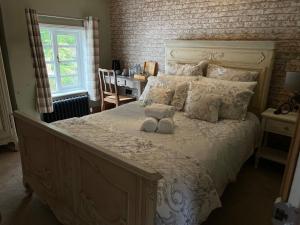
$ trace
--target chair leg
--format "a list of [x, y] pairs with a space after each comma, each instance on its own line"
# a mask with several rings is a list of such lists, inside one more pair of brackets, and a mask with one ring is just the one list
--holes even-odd
[[101, 111], [104, 111], [105, 109], [105, 102], [103, 100], [101, 103]]

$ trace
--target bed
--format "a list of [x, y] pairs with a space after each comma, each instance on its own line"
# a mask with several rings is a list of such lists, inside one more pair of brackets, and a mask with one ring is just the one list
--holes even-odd
[[143, 108], [139, 102], [130, 103], [112, 110], [80, 118], [75, 118], [50, 124], [37, 121], [19, 112], [15, 113], [17, 129], [20, 140], [24, 185], [30, 192], [34, 191], [51, 209], [62, 224], [119, 224], [138, 225], [183, 224], [190, 225], [199, 224], [205, 220], [213, 209], [221, 206], [220, 198], [227, 184], [234, 180], [243, 164], [253, 152], [258, 143], [259, 121], [256, 115], [265, 110], [272, 68], [274, 44], [270, 42], [232, 41], [176, 41], [166, 42], [166, 62], [196, 63], [204, 59], [226, 66], [259, 70], [258, 84], [246, 121], [230, 120], [222, 120], [215, 124], [203, 121], [188, 119], [181, 112], [177, 112], [174, 119], [177, 127], [174, 134], [167, 135], [155, 134], [145, 134], [139, 130], [139, 125], [144, 117]]

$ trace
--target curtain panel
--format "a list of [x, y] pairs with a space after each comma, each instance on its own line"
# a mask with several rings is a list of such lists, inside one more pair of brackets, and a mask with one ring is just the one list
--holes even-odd
[[50, 86], [48, 76], [45, 59], [43, 49], [40, 32], [38, 20], [38, 16], [36, 11], [32, 9], [25, 9], [25, 11], [27, 22], [28, 32], [34, 69], [35, 73], [36, 87], [36, 103], [37, 111], [41, 113], [49, 113], [53, 112], [53, 104], [51, 94]]
[[99, 25], [99, 19], [94, 17], [89, 16], [91, 17], [86, 18], [84, 22], [84, 25], [86, 33], [86, 38], [87, 44], [86, 48], [87, 56], [87, 88], [89, 95], [90, 100], [95, 101], [99, 101], [100, 99], [100, 82], [98, 74], [98, 70], [100, 66], [100, 58]]

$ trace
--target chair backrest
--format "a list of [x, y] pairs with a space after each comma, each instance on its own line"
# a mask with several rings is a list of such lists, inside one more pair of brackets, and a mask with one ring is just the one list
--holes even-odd
[[98, 72], [99, 76], [100, 84], [100, 91], [102, 100], [107, 96], [116, 96], [116, 100], [119, 101], [119, 96], [117, 82], [117, 78], [114, 70], [110, 70], [104, 69], [99, 68]]
[[144, 63], [144, 67], [143, 74], [145, 74], [149, 76], [156, 76], [158, 71], [158, 66], [157, 62], [151, 61], [147, 61], [145, 62]]

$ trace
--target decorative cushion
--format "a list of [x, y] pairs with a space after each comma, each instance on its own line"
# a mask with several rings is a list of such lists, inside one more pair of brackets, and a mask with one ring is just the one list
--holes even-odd
[[161, 87], [157, 86], [150, 89], [148, 94], [147, 95], [144, 100], [144, 104], [149, 105], [153, 103], [168, 105], [170, 104], [174, 93], [174, 91], [168, 88]]
[[158, 82], [158, 78], [155, 76], [150, 76], [147, 81], [147, 83], [142, 94], [139, 99], [141, 101], [143, 101], [145, 99], [149, 92], [152, 87], [156, 86]]
[[175, 89], [174, 95], [172, 100], [171, 105], [175, 107], [176, 111], [182, 111], [188, 94], [188, 90], [189, 84], [187, 82], [183, 82], [185, 83], [179, 84], [177, 85]]
[[233, 68], [227, 68], [219, 65], [213, 64], [209, 64], [208, 67], [207, 71], [207, 75], [205, 75], [209, 78], [212, 78], [224, 80], [235, 81], [247, 82], [256, 81], [258, 78], [259, 72], [257, 71], [246, 70]]
[[219, 117], [219, 113], [222, 102], [222, 100], [220, 96], [212, 94], [203, 94], [201, 90], [197, 89], [197, 86], [192, 86], [192, 89], [189, 90], [188, 95], [186, 102], [185, 109], [185, 115], [190, 118], [203, 120], [214, 123], [218, 121]]
[[208, 78], [204, 78], [199, 81], [192, 82], [190, 85], [189, 90], [198, 89], [204, 94], [210, 94], [217, 95], [221, 96], [222, 104], [220, 110], [220, 118], [229, 119], [240, 119], [242, 120], [246, 118], [248, 106], [252, 97], [254, 93], [253, 91], [258, 83], [256, 82], [235, 82]]
[[168, 88], [174, 91], [175, 93], [176, 86], [179, 84], [187, 83], [191, 81], [197, 80], [200, 78], [197, 76], [182, 76], [172, 75], [160, 74], [156, 77], [154, 76], [150, 76], [148, 79], [148, 81], [146, 86], [142, 94], [139, 99], [141, 101], [143, 101], [148, 94], [151, 89], [156, 86]]
[[180, 64], [176, 63], [174, 64], [168, 63], [166, 67], [166, 73], [172, 75], [191, 76], [202, 76], [204, 75], [204, 71], [207, 67], [208, 63], [207, 61], [202, 61], [197, 64]]
[[255, 91], [256, 85], [257, 87], [257, 83], [256, 81], [252, 82], [244, 82], [230, 81], [218, 79], [211, 78], [201, 77], [201, 82], [207, 83], [211, 83], [216, 85], [222, 85], [232, 87], [230, 86], [237, 87], [244, 89], [247, 89], [253, 91]]

